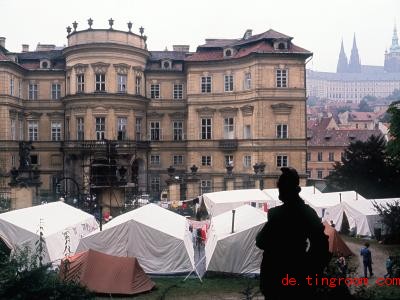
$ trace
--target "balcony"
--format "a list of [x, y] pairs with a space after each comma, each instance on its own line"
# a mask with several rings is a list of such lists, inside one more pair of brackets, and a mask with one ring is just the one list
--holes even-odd
[[236, 151], [238, 147], [238, 140], [236, 139], [222, 139], [224, 140], [219, 140], [219, 148], [223, 151]]
[[85, 151], [89, 152], [93, 151], [106, 150], [106, 147], [111, 143], [115, 144], [118, 152], [126, 152], [131, 151], [137, 149], [137, 150], [141, 149], [144, 150], [149, 149], [150, 145], [150, 141], [120, 140], [116, 140], [86, 140], [82, 141], [64, 141], [61, 146], [64, 151]]

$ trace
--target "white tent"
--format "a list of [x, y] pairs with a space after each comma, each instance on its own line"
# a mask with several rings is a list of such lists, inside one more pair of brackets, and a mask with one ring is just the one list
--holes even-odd
[[[268, 207], [270, 208], [281, 205], [282, 201], [279, 200], [279, 192], [278, 188], [271, 188], [269, 189], [264, 189], [263, 191], [271, 200], [268, 201], [269, 206]], [[302, 199], [305, 200], [309, 197], [311, 197], [315, 195], [320, 195], [322, 194], [318, 189], [313, 186], [305, 186], [300, 188], [302, 189], [301, 190], [299, 194]]]
[[232, 210], [213, 217], [208, 231], [205, 249], [206, 261], [206, 270], [211, 271], [242, 274], [245, 273], [259, 273], [259, 269], [262, 257], [262, 251], [256, 247], [255, 242], [256, 235], [261, 229], [267, 220], [267, 214], [261, 210], [248, 205], [245, 205], [235, 208], [234, 231], [232, 234]]
[[39, 240], [40, 232], [42, 232], [44, 241], [43, 263], [51, 262], [58, 263], [66, 254], [74, 253], [80, 239], [98, 228], [98, 223], [93, 216], [78, 209], [59, 201], [46, 204], [15, 210], [0, 214], [0, 237], [12, 251], [27, 246], [29, 246], [33, 252], [37, 247], [36, 242]]
[[263, 204], [271, 200], [264, 192], [258, 189], [244, 189], [242, 190], [233, 190], [216, 192], [208, 193], [203, 194], [203, 200], [208, 211], [211, 216], [216, 216], [227, 211], [230, 211], [235, 208], [246, 204], [250, 204], [254, 203], [259, 208], [263, 207]]
[[148, 204], [140, 208], [136, 209], [114, 218], [109, 222], [103, 226], [102, 231], [97, 230], [80, 241], [77, 252], [83, 251], [91, 249], [115, 256], [132, 256], [137, 258], [141, 266], [146, 273], [159, 274], [163, 274], [186, 273], [194, 270], [194, 253], [192, 241], [192, 236], [189, 230], [189, 224], [186, 218], [154, 204]]

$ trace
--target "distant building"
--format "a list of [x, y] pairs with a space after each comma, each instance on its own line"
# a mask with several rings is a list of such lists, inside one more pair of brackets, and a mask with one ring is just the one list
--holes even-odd
[[384, 66], [374, 66], [362, 65], [359, 56], [355, 34], [353, 40], [353, 44], [349, 61], [347, 61], [347, 57], [344, 50], [343, 41], [342, 42], [338, 60], [336, 73], [307, 70], [306, 78], [307, 82], [307, 96], [333, 100], [337, 102], [358, 103], [366, 96], [374, 96], [378, 98], [383, 98], [389, 96], [396, 89], [400, 89], [400, 47], [398, 43], [397, 31], [395, 26], [393, 34], [392, 45], [389, 52], [385, 52], [385, 61]]

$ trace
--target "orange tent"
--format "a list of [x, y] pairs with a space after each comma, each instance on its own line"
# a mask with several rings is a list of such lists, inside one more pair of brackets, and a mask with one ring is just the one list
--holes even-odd
[[132, 257], [121, 257], [113, 256], [89, 249], [89, 250], [77, 254], [73, 256], [67, 257], [62, 260], [60, 268], [60, 277], [64, 280], [74, 280], [78, 281], [92, 291], [97, 293], [118, 294], [127, 294], [131, 295], [149, 291], [156, 285], [143, 270], [136, 258]]
[[340, 236], [339, 234], [329, 223], [325, 221], [323, 222], [325, 227], [324, 232], [329, 238], [329, 251], [335, 255], [341, 254], [346, 257], [351, 255], [355, 255], [352, 252]]

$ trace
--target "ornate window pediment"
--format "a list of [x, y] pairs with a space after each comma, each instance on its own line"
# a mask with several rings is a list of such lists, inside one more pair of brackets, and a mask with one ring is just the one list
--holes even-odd
[[167, 114], [171, 117], [169, 118], [176, 119], [184, 119], [186, 115], [185, 113], [181, 112], [175, 112]]
[[88, 64], [79, 64], [81, 63], [74, 65], [73, 68], [75, 69], [75, 73], [78, 74], [84, 74], [88, 66]]
[[208, 107], [201, 107], [203, 108], [198, 108], [196, 111], [201, 115], [213, 115], [216, 110], [216, 109]]
[[160, 113], [153, 111], [154, 112], [149, 112], [147, 115], [148, 118], [159, 119], [161, 119], [164, 115], [164, 113]]
[[240, 108], [242, 112], [243, 115], [245, 116], [249, 116], [253, 115], [254, 110], [254, 106], [249, 105], [245, 105]]
[[220, 108], [219, 111], [221, 114], [221, 115], [225, 116], [227, 115], [232, 116], [237, 115], [238, 109], [239, 108], [227, 107], [222, 107], [224, 108]]
[[91, 64], [91, 65], [93, 69], [96, 74], [104, 74], [106, 73], [108, 68], [110, 64], [99, 62], [95, 63]]
[[275, 114], [290, 114], [293, 107], [294, 106], [286, 103], [278, 103], [276, 104], [272, 104], [271, 107], [273, 110]]
[[24, 115], [29, 119], [39, 119], [42, 115], [42, 113], [36, 112], [29, 112]]
[[64, 117], [64, 113], [55, 111], [56, 112], [51, 112], [47, 113], [47, 117], [48, 116], [51, 118], [62, 118]]
[[122, 64], [114, 64], [115, 70], [116, 68], [116, 73], [122, 75], [127, 75], [130, 68], [130, 66], [126, 64], [120, 63]]

